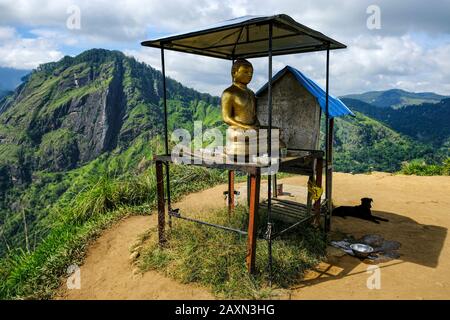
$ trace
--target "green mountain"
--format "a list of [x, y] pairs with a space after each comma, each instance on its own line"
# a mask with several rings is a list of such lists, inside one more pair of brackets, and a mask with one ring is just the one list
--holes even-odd
[[[23, 245], [27, 232], [36, 244], [46, 236], [52, 218], [47, 218], [51, 208], [62, 197], [70, 198], [89, 183], [112, 171], [116, 177], [147, 167], [153, 153], [163, 145], [159, 137], [163, 130], [162, 97], [162, 76], [160, 72], [117, 51], [93, 49], [74, 57], [66, 57], [57, 62], [42, 65], [31, 73], [27, 80], [10, 95], [3, 99], [0, 105], [0, 238], [0, 256], [9, 248]], [[171, 79], [167, 79], [168, 109], [172, 119], [169, 125], [171, 129], [175, 126], [190, 129], [194, 120], [207, 116], [208, 121], [204, 125], [216, 125], [220, 118], [218, 98], [185, 87]]]
[[430, 162], [434, 162], [435, 153], [432, 146], [414, 140], [390, 128], [385, 124], [372, 118], [367, 116], [363, 113], [352, 109], [357, 117], [350, 117], [338, 118], [335, 120], [334, 155], [334, 167], [336, 171], [353, 172], [381, 171], [394, 172], [400, 170], [402, 162], [414, 159], [425, 159]]
[[414, 105], [410, 106], [405, 106], [397, 109], [387, 108], [378, 108], [374, 106], [355, 99], [349, 99], [343, 98], [343, 102], [352, 109], [360, 112], [387, 125], [394, 130], [420, 142], [430, 144], [435, 148], [446, 148], [448, 156], [449, 155], [450, 137], [450, 127], [449, 123], [450, 115], [450, 99], [444, 99], [437, 103], [424, 103], [418, 106]]
[[[124, 151], [134, 139], [144, 132], [153, 137], [161, 133], [163, 126], [161, 102], [162, 90], [160, 73], [149, 67], [123, 55], [119, 52], [111, 52], [104, 50], [90, 50], [74, 58], [66, 57], [59, 62], [42, 65], [32, 73], [28, 81], [22, 85], [0, 105], [0, 135], [3, 151], [0, 157], [0, 164], [9, 164], [11, 171], [17, 172], [17, 176], [11, 175], [13, 179], [30, 182], [31, 173], [36, 170], [61, 171], [74, 168], [93, 160], [103, 153], [117, 149]], [[172, 123], [189, 123], [198, 113], [210, 111], [212, 103], [217, 110], [218, 99], [184, 87], [177, 82], [169, 79], [167, 86], [169, 105], [169, 111], [175, 115]]]
[[448, 97], [429, 92], [418, 93], [410, 92], [399, 89], [393, 89], [385, 91], [373, 91], [360, 94], [350, 94], [341, 97], [343, 98], [354, 99], [362, 101], [381, 108], [389, 108], [387, 107], [397, 108], [408, 105], [419, 105], [423, 103], [437, 103], [444, 99]]

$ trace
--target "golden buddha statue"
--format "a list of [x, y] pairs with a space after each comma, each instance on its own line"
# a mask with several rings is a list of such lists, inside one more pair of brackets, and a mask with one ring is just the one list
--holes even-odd
[[[257, 131], [259, 127], [259, 123], [256, 114], [256, 99], [253, 91], [246, 87], [251, 80], [253, 75], [253, 66], [249, 61], [242, 59], [238, 59], [233, 64], [231, 72], [233, 84], [223, 91], [221, 99], [223, 121], [230, 126], [227, 132], [227, 138], [226, 153], [230, 155], [249, 155], [249, 144], [256, 148], [257, 144]], [[247, 136], [248, 142], [245, 139]]]

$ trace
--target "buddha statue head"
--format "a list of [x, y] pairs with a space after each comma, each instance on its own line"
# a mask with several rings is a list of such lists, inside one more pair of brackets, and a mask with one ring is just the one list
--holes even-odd
[[235, 60], [232, 66], [231, 73], [232, 78], [234, 83], [238, 83], [243, 85], [247, 85], [251, 80], [253, 75], [253, 68], [252, 64], [248, 61], [244, 59], [238, 59], [236, 60]]

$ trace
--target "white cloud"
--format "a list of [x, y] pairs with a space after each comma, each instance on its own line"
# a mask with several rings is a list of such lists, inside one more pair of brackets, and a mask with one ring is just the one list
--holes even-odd
[[[421, 46], [410, 36], [394, 37], [386, 37], [374, 36], [363, 40], [356, 38], [350, 43], [348, 49], [338, 53], [332, 59], [331, 71], [333, 75], [333, 86], [339, 94], [364, 91], [389, 89], [395, 87], [413, 91], [432, 91], [444, 94], [450, 94], [449, 86], [450, 74], [449, 70], [450, 42], [437, 48], [425, 48]], [[373, 46], [367, 46], [364, 42], [371, 42]]]
[[1, 27], [0, 25], [0, 40], [3, 41], [9, 40], [15, 37], [16, 35], [15, 29], [11, 27]]
[[358, 35], [376, 33], [380, 35], [393, 35], [400, 36], [410, 32], [420, 31], [434, 36], [438, 34], [449, 34], [448, 12], [450, 12], [450, 0], [431, 3], [419, 0], [401, 1], [379, 0], [374, 3], [380, 7], [382, 20], [381, 29], [374, 31], [367, 29], [366, 22], [368, 15], [365, 10], [372, 2], [348, 0], [333, 1], [321, 0], [281, 0], [277, 1], [265, 0], [199, 0], [195, 1], [177, 0], [152, 0], [143, 2], [139, 0], [119, 0], [115, 1], [103, 0], [0, 0], [0, 20], [4, 24], [21, 24], [31, 26], [41, 26], [54, 27], [64, 31], [69, 14], [66, 9], [73, 5], [79, 6], [81, 13], [81, 29], [74, 32], [73, 36], [84, 35], [96, 41], [127, 41], [134, 42], [144, 39], [149, 32], [153, 34], [159, 32], [168, 33], [182, 31], [238, 16], [248, 14], [266, 14], [287, 13], [300, 22], [336, 37], [346, 40]]
[[[166, 75], [180, 82], [187, 87], [191, 87], [203, 92], [207, 92], [216, 95], [220, 94], [220, 88], [230, 82], [231, 61], [219, 59], [203, 57], [190, 54], [184, 54], [176, 52], [165, 51], [165, 59]], [[160, 50], [147, 48], [143, 48], [139, 50], [128, 50], [124, 53], [135, 58], [139, 61], [144, 62], [161, 71]]]
[[0, 39], [2, 39], [0, 46], [0, 66], [5, 67], [9, 67], [19, 69], [31, 69], [35, 68], [40, 64], [58, 60], [63, 57], [62, 52], [58, 50], [56, 44], [50, 40], [41, 37], [35, 38], [23, 38], [19, 36], [15, 30], [10, 28], [4, 33], [5, 28], [0, 28]]
[[[189, 1], [181, 0], [151, 1], [127, 0], [110, 1], [102, 0], [0, 0], [0, 21], [5, 25], [21, 26], [29, 29], [38, 39], [24, 39], [11, 32], [11, 28], [0, 28], [1, 48], [0, 65], [32, 66], [41, 61], [55, 60], [62, 55], [58, 46], [107, 47], [129, 48], [127, 53], [158, 68], [160, 63], [159, 50], [137, 47], [139, 42], [153, 36], [183, 31], [246, 14], [267, 14], [286, 13], [302, 23], [320, 31], [348, 45], [348, 49], [338, 50], [331, 53], [331, 92], [337, 95], [396, 87], [416, 91], [427, 90], [450, 94], [449, 64], [450, 28], [447, 15], [450, 10], [450, 0], [431, 2], [413, 0], [406, 2], [387, 0], [379, 0], [375, 3], [363, 1], [289, 0], [270, 1], [266, 0], [209, 0]], [[167, 74], [188, 86], [214, 94], [219, 94], [230, 82], [230, 61], [167, 52]], [[298, 68], [323, 85], [325, 76], [325, 53], [278, 57], [274, 58], [274, 73], [288, 63]], [[366, 9], [371, 4], [377, 4], [381, 10], [381, 30], [369, 30], [366, 25], [367, 16]], [[72, 4], [79, 6], [81, 13], [81, 30], [70, 30], [66, 29], [67, 9]], [[267, 80], [266, 59], [254, 59], [255, 77], [251, 84], [254, 90]]]
[[[428, 49], [422, 47], [409, 36], [393, 37], [372, 36], [363, 38], [358, 36], [348, 44], [348, 49], [332, 51], [330, 57], [330, 90], [332, 94], [339, 95], [367, 91], [397, 88], [413, 91], [432, 91], [448, 95], [450, 91], [450, 44]], [[168, 75], [189, 86], [218, 96], [230, 83], [230, 68], [231, 62], [212, 58], [207, 58], [167, 51], [166, 56], [166, 71]], [[286, 65], [290, 65], [297, 68], [323, 86], [325, 85], [325, 51], [316, 53], [304, 54], [278, 57], [274, 57], [273, 70], [274, 74]], [[267, 58], [251, 59], [255, 70], [254, 78], [250, 85], [252, 89], [257, 90], [268, 80]], [[159, 69], [160, 69], [160, 51], [152, 48], [144, 48], [126, 53]]]
[[38, 38], [42, 39], [46, 39], [50, 40], [54, 43], [59, 45], [63, 45], [72, 46], [76, 45], [79, 43], [79, 39], [76, 37], [72, 37], [65, 32], [61, 32], [54, 29], [42, 28], [37, 28], [35, 29], [31, 29], [28, 33], [32, 34]]

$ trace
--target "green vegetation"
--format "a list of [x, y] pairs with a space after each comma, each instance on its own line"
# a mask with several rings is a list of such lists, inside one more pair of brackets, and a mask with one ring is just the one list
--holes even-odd
[[344, 117], [335, 120], [335, 145], [334, 162], [336, 171], [359, 173], [371, 171], [381, 171], [394, 172], [400, 170], [401, 162], [419, 158], [432, 158], [434, 151], [431, 146], [412, 141], [411, 139], [396, 132], [382, 123], [355, 111], [356, 118]]
[[[182, 221], [173, 221], [174, 227], [168, 231], [168, 242], [164, 250], [159, 247], [156, 229], [152, 229], [141, 238], [144, 244], [138, 264], [142, 271], [153, 269], [184, 283], [195, 282], [210, 287], [215, 295], [224, 298], [269, 298], [273, 292], [268, 285], [268, 276], [267, 263], [268, 259], [267, 242], [262, 236], [266, 230], [265, 215], [262, 213], [258, 225], [257, 258], [256, 273], [253, 277], [248, 275], [245, 263], [246, 249], [246, 237], [215, 228]], [[305, 270], [315, 265], [324, 258], [326, 244], [320, 231], [308, 226], [302, 226], [273, 241], [273, 276], [272, 283], [274, 287], [285, 288], [298, 282]], [[248, 218], [248, 214], [244, 208], [238, 207], [231, 217], [226, 210], [216, 211], [205, 219], [210, 222], [234, 227], [241, 230], [246, 228]], [[280, 229], [284, 227], [281, 222], [275, 225]]]
[[[138, 175], [117, 177], [110, 173], [102, 176], [95, 182], [85, 185], [84, 189], [70, 199], [61, 198], [51, 210], [52, 221], [49, 232], [45, 238], [34, 251], [28, 252], [22, 249], [12, 249], [0, 262], [0, 299], [23, 298], [51, 298], [60, 284], [60, 280], [68, 266], [75, 263], [81, 263], [86, 245], [94, 238], [99, 235], [100, 231], [118, 219], [128, 214], [149, 214], [154, 207], [156, 202], [155, 179], [152, 170], [147, 170], [143, 173]], [[173, 183], [172, 194], [174, 202], [184, 194], [203, 189], [224, 181], [224, 176], [216, 171], [210, 171], [197, 167], [186, 167], [176, 166], [173, 171], [173, 179], [184, 183]]]
[[78, 159], [78, 149], [76, 141], [76, 134], [66, 129], [59, 129], [45, 134], [42, 138], [42, 141], [36, 154], [36, 158], [38, 159], [38, 168], [46, 170], [57, 171], [61, 171], [65, 169], [70, 169], [74, 167]]
[[[160, 136], [163, 130], [162, 109], [162, 89], [160, 72], [117, 51], [93, 49], [74, 57], [66, 57], [57, 62], [42, 65], [31, 73], [27, 79], [0, 109], [0, 258], [11, 248], [25, 248], [26, 237], [30, 238], [30, 247], [37, 247], [47, 236], [54, 218], [50, 213], [55, 204], [71, 198], [107, 172], [114, 172], [118, 177], [127, 174], [139, 174], [148, 167], [155, 151], [161, 152], [162, 142]], [[219, 118], [218, 99], [185, 87], [171, 79], [167, 80], [167, 90], [170, 101], [176, 101], [179, 108], [187, 111], [186, 117], [180, 117], [171, 129], [192, 123], [199, 116], [212, 118], [205, 123], [205, 128], [216, 123], [212, 120]], [[178, 110], [169, 109], [175, 117]]]
[[422, 160], [415, 160], [408, 162], [403, 163], [401, 169], [399, 173], [410, 175], [428, 176], [441, 175], [445, 175], [450, 176], [450, 158], [448, 158], [440, 165], [432, 164], [428, 164]]
[[352, 110], [358, 111], [373, 119], [378, 120], [397, 132], [409, 137], [417, 142], [431, 145], [434, 149], [438, 149], [442, 147], [442, 150], [436, 150], [436, 155], [442, 155], [444, 158], [450, 155], [450, 150], [449, 145], [444, 145], [449, 141], [450, 135], [450, 127], [448, 119], [450, 119], [450, 99], [445, 99], [437, 103], [425, 103], [418, 105], [405, 106], [399, 109], [385, 108], [379, 108], [361, 101], [352, 99], [342, 99]]

